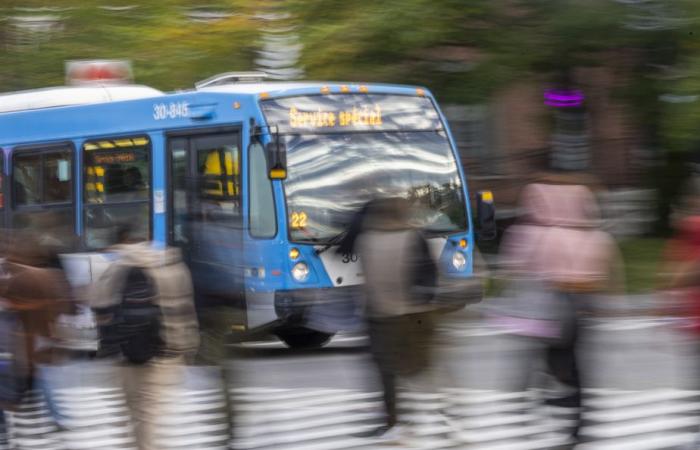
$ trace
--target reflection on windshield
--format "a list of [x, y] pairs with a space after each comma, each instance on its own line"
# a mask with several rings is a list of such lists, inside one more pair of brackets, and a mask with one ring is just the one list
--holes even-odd
[[415, 224], [429, 231], [450, 232], [466, 229], [467, 220], [461, 182], [454, 158], [444, 132], [386, 132], [291, 136], [287, 137], [288, 159], [288, 176], [285, 186], [292, 241], [324, 242], [344, 231], [351, 221], [353, 216], [369, 200], [376, 197], [399, 196], [410, 199], [416, 211]]

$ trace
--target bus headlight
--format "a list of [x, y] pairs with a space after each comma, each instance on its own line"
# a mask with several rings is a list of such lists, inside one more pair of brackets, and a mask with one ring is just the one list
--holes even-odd
[[301, 282], [305, 281], [308, 277], [309, 273], [309, 269], [307, 264], [303, 262], [298, 262], [293, 266], [291, 271], [293, 278], [297, 281]]
[[456, 251], [453, 255], [452, 260], [452, 264], [455, 269], [462, 271], [466, 265], [466, 258], [464, 254], [462, 252]]

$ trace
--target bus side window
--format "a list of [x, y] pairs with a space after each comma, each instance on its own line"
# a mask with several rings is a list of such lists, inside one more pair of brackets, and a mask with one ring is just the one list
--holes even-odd
[[252, 236], [260, 238], [266, 238], [273, 237], [276, 233], [277, 227], [272, 186], [272, 182], [268, 176], [267, 163], [264, 148], [259, 142], [255, 141], [250, 145], [249, 156], [249, 168], [250, 228], [250, 232]]
[[63, 146], [45, 148], [16, 150], [12, 158], [12, 203], [11, 226], [17, 228], [36, 228], [61, 240], [68, 245], [72, 245], [74, 236], [74, 208], [72, 194], [72, 149]]
[[41, 158], [40, 154], [29, 154], [25, 155], [16, 155], [13, 160], [14, 202], [17, 206], [41, 204], [41, 188], [40, 184], [41, 180]]
[[69, 156], [59, 153], [45, 154], [43, 168], [43, 191], [44, 201], [48, 203], [65, 202], [70, 201], [71, 193], [71, 166]]
[[150, 239], [151, 223], [150, 205], [151, 191], [150, 163], [151, 155], [150, 142], [147, 137], [119, 138], [87, 142], [83, 146], [84, 174], [84, 191], [85, 243], [88, 248], [98, 249], [108, 247], [116, 242], [117, 230], [124, 226], [130, 226], [130, 240], [146, 240]]
[[13, 160], [14, 205], [21, 206], [44, 204], [57, 204], [71, 202], [71, 161], [72, 157], [70, 151], [53, 151], [44, 153], [33, 152], [28, 154], [16, 154]]

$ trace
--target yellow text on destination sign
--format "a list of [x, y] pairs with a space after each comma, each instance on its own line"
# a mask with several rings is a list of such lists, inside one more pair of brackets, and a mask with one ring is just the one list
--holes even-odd
[[364, 126], [378, 126], [382, 125], [382, 112], [379, 105], [370, 106], [355, 107], [339, 112], [333, 111], [324, 111], [319, 108], [315, 111], [308, 111], [300, 110], [295, 107], [289, 108], [289, 124], [291, 128], [333, 128], [337, 126], [343, 127]]

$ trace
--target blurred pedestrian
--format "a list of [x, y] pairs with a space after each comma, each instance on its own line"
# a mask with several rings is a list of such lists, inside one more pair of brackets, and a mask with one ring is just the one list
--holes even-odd
[[675, 207], [672, 215], [675, 234], [666, 246], [664, 254], [665, 267], [663, 284], [668, 288], [683, 291], [681, 306], [684, 315], [689, 318], [699, 318], [697, 321], [693, 321], [692, 328], [700, 332], [700, 179], [691, 179], [687, 184], [679, 204]]
[[120, 351], [126, 361], [124, 385], [135, 428], [139, 448], [146, 450], [163, 449], [157, 439], [157, 419], [168, 411], [163, 409], [184, 381], [184, 366], [195, 354], [199, 344], [198, 326], [194, 306], [192, 285], [189, 272], [182, 260], [180, 250], [173, 248], [156, 248], [151, 242], [136, 242], [131, 240], [128, 227], [122, 227], [118, 232], [118, 244], [108, 249], [118, 257], [96, 282], [91, 297], [98, 320], [102, 324], [103, 338], [111, 347], [109, 353]]
[[60, 355], [55, 345], [54, 331], [57, 318], [62, 314], [72, 314], [76, 310], [71, 288], [59, 263], [57, 241], [49, 238], [48, 234], [41, 235], [25, 231], [7, 231], [10, 236], [0, 279], [0, 295], [3, 300], [3, 346], [10, 346], [2, 351], [11, 355], [11, 364], [4, 364], [1, 374], [3, 384], [0, 396], [5, 408], [13, 409], [20, 403], [25, 392], [32, 388], [42, 390], [47, 406], [54, 419], [59, 422], [60, 417], [47, 384], [39, 375], [39, 366], [55, 363]]
[[[666, 309], [671, 315], [681, 318], [682, 329], [690, 336], [694, 345], [692, 351], [696, 366], [696, 370], [700, 369], [697, 365], [700, 361], [700, 303], [700, 179], [694, 177], [686, 185], [680, 200], [673, 210], [673, 227], [675, 231], [673, 238], [668, 241], [663, 254], [662, 286], [666, 291], [666, 296], [670, 304], [666, 305]], [[688, 450], [700, 448], [700, 435], [688, 446]]]
[[[546, 400], [548, 404], [575, 408], [577, 412], [575, 425], [572, 431], [573, 442], [577, 441], [581, 423], [582, 385], [578, 346], [582, 334], [581, 316], [591, 311], [594, 299], [599, 295], [620, 289], [621, 284], [619, 251], [613, 237], [599, 228], [599, 213], [593, 193], [583, 185], [531, 184], [523, 191], [522, 201], [524, 215], [519, 223], [509, 228], [504, 238], [501, 251], [502, 266], [510, 279], [512, 295], [515, 301], [513, 316], [517, 316], [516, 323], [519, 333], [545, 342], [546, 363], [549, 373], [573, 390], [569, 396]], [[531, 374], [524, 374], [526, 380]]]
[[436, 266], [430, 255], [427, 243], [419, 231], [409, 224], [410, 209], [407, 200], [400, 198], [375, 199], [365, 208], [362, 228], [357, 244], [365, 278], [366, 312], [371, 353], [380, 376], [385, 412], [385, 424], [374, 432], [375, 436], [386, 441], [400, 440], [404, 430], [400, 429], [397, 405], [397, 385], [400, 377], [414, 376], [427, 369], [430, 363], [431, 339], [433, 332], [430, 301], [437, 276]]

